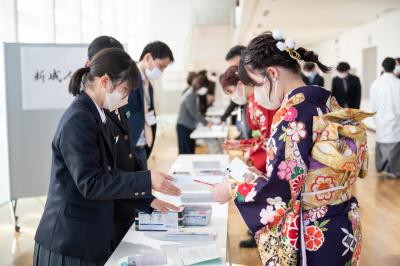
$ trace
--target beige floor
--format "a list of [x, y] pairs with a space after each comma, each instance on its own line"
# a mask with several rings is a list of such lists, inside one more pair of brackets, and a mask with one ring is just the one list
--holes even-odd
[[[374, 135], [370, 133], [370, 165], [369, 176], [364, 180], [358, 180], [356, 191], [361, 207], [363, 231], [364, 236], [361, 266], [375, 265], [400, 265], [400, 180], [391, 180], [380, 178], [374, 169], [373, 161]], [[0, 206], [0, 265], [32, 265], [33, 239], [44, 205], [45, 198], [21, 199], [18, 204], [18, 211], [21, 233], [15, 233], [12, 224], [8, 205]], [[246, 237], [246, 228], [236, 210], [234, 205], [230, 203], [229, 212], [229, 234], [233, 265], [260, 265], [257, 249], [242, 249], [238, 248], [238, 242]], [[157, 137], [156, 148], [149, 163], [152, 169], [167, 171], [177, 155], [175, 131], [171, 130], [165, 130]], [[204, 148], [199, 148], [197, 152], [204, 152]]]

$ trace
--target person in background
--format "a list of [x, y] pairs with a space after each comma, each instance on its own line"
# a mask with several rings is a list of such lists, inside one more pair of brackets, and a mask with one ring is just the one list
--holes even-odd
[[207, 82], [207, 78], [203, 75], [196, 75], [192, 81], [192, 85], [182, 96], [179, 110], [177, 124], [176, 128], [177, 132], [179, 154], [194, 154], [195, 150], [195, 140], [190, 138], [190, 135], [194, 130], [199, 122], [211, 128], [211, 122], [208, 122], [203, 115], [199, 112], [199, 100], [198, 95], [201, 95], [206, 90]]
[[197, 73], [197, 74], [205, 77], [207, 81], [207, 85], [205, 86], [207, 89], [207, 91], [205, 95], [199, 95], [199, 104], [200, 112], [204, 115], [206, 114], [207, 110], [213, 103], [215, 99], [215, 82], [210, 80], [207, 75], [207, 70], [202, 70]]
[[128, 100], [128, 105], [124, 107], [124, 111], [128, 119], [129, 134], [130, 140], [130, 145], [139, 166], [143, 169], [147, 169], [147, 160], [151, 153], [154, 143], [157, 125], [154, 100], [154, 92], [151, 82], [159, 79], [162, 75], [164, 71], [174, 60], [171, 49], [164, 42], [156, 41], [146, 45], [143, 50], [137, 65], [140, 72], [138, 89], [130, 92]]
[[371, 86], [370, 93], [370, 98], [372, 110], [377, 112], [374, 117], [374, 121], [376, 128], [376, 137], [375, 160], [376, 168], [378, 172], [382, 172], [386, 177], [393, 178], [400, 178], [400, 106], [399, 102], [400, 96], [400, 79], [396, 78], [393, 72], [396, 66], [395, 58], [384, 58], [382, 65], [384, 72]]
[[340, 62], [336, 69], [338, 72], [338, 76], [333, 79], [332, 84], [332, 96], [334, 96], [339, 104], [341, 106], [345, 108], [353, 108], [357, 109], [360, 108], [361, 98], [361, 86], [360, 79], [356, 76], [349, 73], [350, 69], [350, 65], [346, 62]]
[[324, 79], [320, 74], [319, 76], [318, 71], [315, 64], [313, 63], [308, 62], [304, 63], [302, 76], [303, 80], [306, 85], [314, 85], [323, 87], [324, 85]]
[[[243, 52], [239, 66], [239, 77], [244, 84], [252, 86], [264, 86], [270, 95], [269, 101], [282, 104], [273, 119], [271, 133], [267, 146], [272, 148], [267, 157], [267, 174], [248, 175], [241, 180], [231, 180], [230, 184], [223, 182], [210, 188], [216, 202], [224, 203], [232, 197], [242, 217], [250, 229], [256, 233], [260, 255], [263, 265], [324, 265], [328, 266], [345, 265], [357, 265], [360, 258], [362, 240], [357, 201], [353, 194], [356, 177], [365, 177], [367, 170], [366, 163], [368, 154], [366, 147], [367, 142], [366, 129], [359, 125], [359, 121], [371, 115], [358, 110], [352, 109], [344, 110], [333, 101], [330, 105], [330, 92], [321, 87], [305, 85], [301, 77], [300, 61], [316, 63], [321, 71], [325, 73], [331, 69], [321, 63], [315, 53], [302, 47], [297, 47], [293, 39], [284, 39], [282, 32], [276, 30], [272, 32], [266, 32], [254, 38]], [[326, 131], [336, 136], [332, 139], [326, 137]], [[347, 123], [341, 123], [337, 116], [343, 118]], [[328, 111], [331, 116], [324, 116]]]
[[192, 82], [195, 76], [197, 75], [196, 72], [192, 71], [191, 70], [188, 74], [186, 81], [188, 86], [188, 87], [183, 90], [182, 95], [189, 89], [191, 88], [192, 84]]
[[[69, 92], [76, 97], [61, 117], [52, 142], [52, 162], [49, 189], [44, 210], [36, 234], [33, 261], [34, 266], [50, 265], [59, 266], [67, 265], [74, 266], [82, 265], [91, 266], [104, 265], [115, 247], [114, 201], [118, 199], [143, 200], [152, 198], [152, 189], [171, 195], [180, 196], [180, 189], [171, 183], [172, 177], [162, 173], [156, 173], [148, 171], [130, 172], [121, 171], [115, 164], [115, 146], [112, 140], [112, 132], [103, 109], [113, 111], [125, 104], [130, 90], [136, 88], [139, 73], [135, 63], [122, 48], [106, 48], [95, 54], [86, 67], [80, 68], [73, 73], [69, 85]], [[175, 206], [168, 204], [172, 210], [177, 210]]]
[[[239, 65], [240, 56], [241, 52], [245, 47], [241, 45], [236, 45], [230, 49], [226, 55], [225, 59], [229, 66], [238, 65]], [[221, 119], [222, 122], [225, 122], [227, 118], [231, 116], [231, 114], [238, 106], [232, 100], [222, 116]], [[236, 124], [236, 120], [237, 116], [232, 116], [232, 124]]]
[[396, 77], [399, 78], [400, 78], [400, 57], [398, 57], [394, 60], [396, 60], [396, 65], [394, 71], [393, 71]]
[[[252, 86], [246, 86], [239, 80], [238, 71], [238, 66], [235, 65], [228, 68], [222, 77], [221, 82], [224, 92], [230, 96], [232, 101], [240, 106], [247, 104], [245, 115], [246, 117], [246, 123], [251, 130], [255, 131], [259, 131], [259, 136], [247, 139], [235, 140], [226, 140], [224, 146], [226, 150], [235, 150], [240, 149], [243, 151], [245, 161], [262, 173], [266, 173], [266, 167], [267, 151], [265, 148], [265, 144], [270, 135], [272, 119], [276, 111], [277, 107], [272, 110], [267, 109], [263, 99], [259, 98], [259, 104], [255, 98], [255, 94], [258, 95], [258, 90], [265, 90], [261, 87], [257, 87], [257, 93]], [[250, 230], [248, 233], [251, 238], [240, 241], [239, 246], [245, 248], [251, 248], [258, 247], [253, 233]]]

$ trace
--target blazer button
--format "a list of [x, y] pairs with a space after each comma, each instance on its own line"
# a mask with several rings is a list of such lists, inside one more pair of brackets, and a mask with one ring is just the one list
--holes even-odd
[[138, 196], [140, 194], [137, 192], [133, 194], [136, 196]]
[[127, 140], [128, 140], [128, 135], [124, 135], [124, 139]]
[[130, 158], [128, 159], [132, 159], [133, 157], [132, 153], [129, 153], [128, 157]]
[[144, 192], [142, 192], [141, 195], [143, 196], [147, 193]]
[[108, 168], [108, 171], [111, 171], [111, 166], [108, 166], [107, 170]]

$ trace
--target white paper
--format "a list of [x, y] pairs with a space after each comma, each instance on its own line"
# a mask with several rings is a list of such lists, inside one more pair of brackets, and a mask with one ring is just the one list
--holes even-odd
[[73, 100], [73, 96], [68, 91], [68, 85], [71, 77], [75, 70], [84, 66], [86, 59], [87, 51], [87, 47], [61, 47], [21, 47], [21, 74], [22, 96], [22, 104], [23, 110], [38, 110], [61, 109], [66, 109]]
[[146, 123], [150, 126], [155, 125], [157, 122], [154, 111], [149, 111], [151, 112], [146, 113]]
[[197, 263], [209, 261], [209, 260], [220, 259], [221, 257], [219, 250], [215, 244], [211, 244], [213, 245], [198, 246], [186, 247], [182, 247], [178, 249], [179, 256], [180, 256], [184, 265], [192, 265]]
[[238, 182], [246, 182], [248, 178], [249, 179], [253, 180], [258, 176], [253, 172], [248, 169], [249, 167], [242, 161], [239, 158], [235, 157], [230, 163], [227, 167], [226, 170], [229, 175]]

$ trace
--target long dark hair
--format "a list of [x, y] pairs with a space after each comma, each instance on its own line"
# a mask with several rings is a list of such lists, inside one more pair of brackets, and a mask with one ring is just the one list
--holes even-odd
[[[268, 31], [263, 33], [251, 40], [251, 41], [246, 49], [242, 51], [239, 66], [239, 79], [246, 85], [255, 85], [247, 73], [245, 66], [249, 66], [253, 69], [258, 70], [263, 70], [267, 67], [274, 66], [280, 66], [290, 70], [294, 73], [300, 74], [300, 66], [298, 60], [290, 56], [288, 51], [282, 51], [278, 49], [277, 44], [278, 40], [274, 39], [271, 32]], [[321, 63], [318, 58], [317, 54], [302, 47], [300, 47], [294, 50], [300, 57], [301, 61], [315, 63], [323, 73], [329, 72], [331, 68]], [[265, 73], [270, 85], [272, 83], [272, 78], [266, 73]]]
[[135, 62], [131, 58], [123, 49], [117, 48], [106, 48], [95, 54], [91, 61], [90, 67], [84, 67], [77, 70], [72, 75], [69, 85], [69, 92], [74, 96], [80, 95], [81, 88], [84, 90], [88, 82], [92, 82], [97, 77], [101, 77], [106, 74], [107, 74], [113, 83], [120, 83], [127, 81], [128, 88], [132, 90], [137, 87], [138, 83], [139, 72]]

